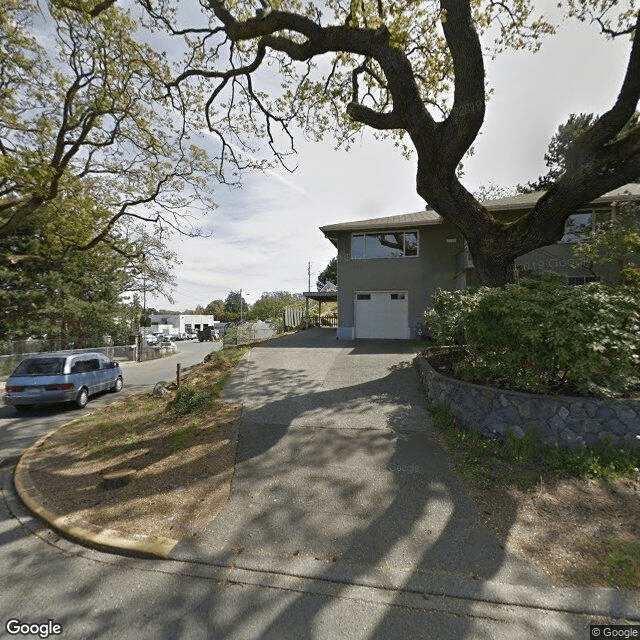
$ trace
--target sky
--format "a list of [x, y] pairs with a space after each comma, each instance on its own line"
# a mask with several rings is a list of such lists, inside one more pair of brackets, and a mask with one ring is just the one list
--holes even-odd
[[[279, 291], [300, 292], [309, 290], [308, 268], [310, 262], [311, 290], [315, 290], [317, 277], [337, 252], [318, 228], [327, 224], [420, 211], [426, 204], [415, 192], [416, 155], [406, 161], [391, 141], [377, 141], [367, 133], [350, 151], [336, 150], [331, 139], [319, 143], [296, 139], [297, 169], [293, 174], [281, 169], [245, 176], [240, 190], [215, 184], [213, 197], [219, 206], [205, 217], [204, 224], [212, 236], [204, 238], [174, 238], [169, 244], [182, 260], [174, 269], [177, 285], [172, 294], [173, 305], [164, 298], [147, 297], [147, 306], [181, 311], [227, 297], [229, 292], [241, 290], [246, 301], [253, 304], [264, 292]], [[474, 146], [475, 154], [464, 161], [463, 184], [472, 191], [490, 184], [508, 188], [532, 180], [545, 173], [544, 157], [550, 138], [571, 113], [602, 113], [612, 106], [621, 85], [630, 49], [629, 39], [606, 40], [594, 26], [567, 19], [558, 25], [557, 34], [546, 38], [540, 52], [505, 52], [495, 60], [485, 60], [487, 77], [494, 91], [487, 107], [484, 125]]]

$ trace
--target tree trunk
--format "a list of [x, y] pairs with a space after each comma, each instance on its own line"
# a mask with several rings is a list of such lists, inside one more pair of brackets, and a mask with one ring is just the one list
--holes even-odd
[[498, 258], [492, 255], [487, 255], [482, 252], [472, 252], [471, 253], [476, 272], [479, 282], [482, 286], [495, 287], [501, 287], [507, 284], [515, 282], [515, 263], [513, 259]]

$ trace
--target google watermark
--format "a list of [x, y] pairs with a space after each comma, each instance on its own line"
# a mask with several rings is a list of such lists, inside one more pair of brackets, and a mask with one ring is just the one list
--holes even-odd
[[36, 636], [43, 639], [62, 634], [64, 629], [61, 624], [50, 619], [45, 622], [25, 622], [18, 619], [9, 619], [5, 625], [5, 629], [10, 636]]
[[590, 625], [590, 639], [613, 638], [640, 638], [640, 625]]

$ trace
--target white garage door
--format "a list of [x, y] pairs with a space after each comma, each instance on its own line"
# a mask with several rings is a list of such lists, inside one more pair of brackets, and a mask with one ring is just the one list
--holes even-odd
[[355, 334], [356, 338], [404, 339], [409, 337], [408, 318], [408, 297], [406, 291], [377, 291], [373, 292], [357, 292], [355, 298]]

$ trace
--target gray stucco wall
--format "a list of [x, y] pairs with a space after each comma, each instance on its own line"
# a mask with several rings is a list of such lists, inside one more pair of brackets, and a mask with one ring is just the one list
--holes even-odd
[[[455, 228], [447, 223], [425, 227], [418, 227], [418, 238], [419, 248], [417, 257], [372, 259], [351, 259], [351, 232], [346, 232], [338, 236], [338, 274], [339, 286], [338, 311], [339, 337], [348, 337], [344, 331], [354, 328], [354, 299], [356, 291], [374, 291], [395, 290], [408, 291], [408, 321], [414, 337], [416, 327], [421, 321], [424, 310], [431, 305], [431, 297], [438, 287], [450, 290], [454, 288], [456, 261], [456, 254], [462, 250], [462, 238]], [[456, 238], [456, 243], [447, 243], [448, 238]]]

